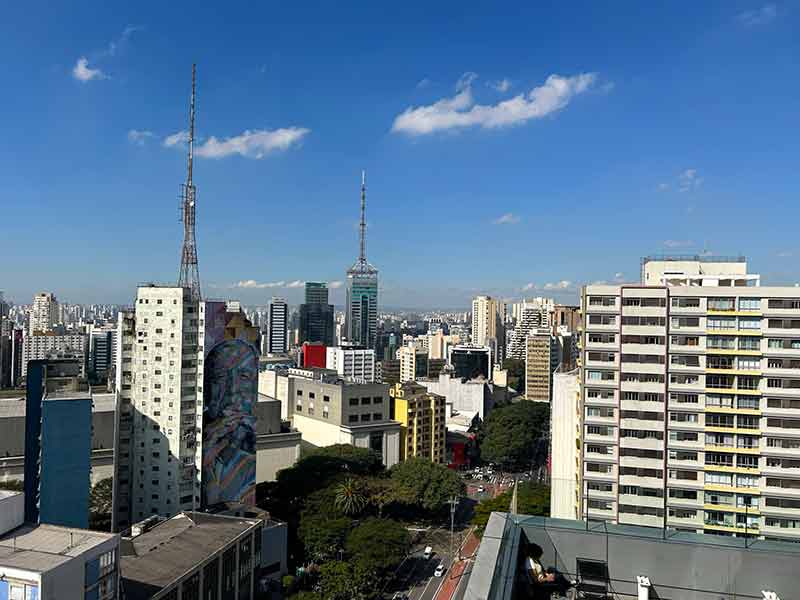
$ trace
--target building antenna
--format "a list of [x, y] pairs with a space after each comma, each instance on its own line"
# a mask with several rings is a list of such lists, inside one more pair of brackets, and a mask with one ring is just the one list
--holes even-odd
[[360, 244], [359, 263], [362, 264], [366, 263], [365, 240], [365, 234], [366, 226], [365, 217], [366, 195], [365, 170], [362, 170], [361, 196], [360, 219], [359, 230]]
[[180, 198], [181, 219], [184, 224], [184, 235], [181, 256], [181, 262], [178, 283], [179, 287], [189, 288], [191, 299], [195, 301], [201, 301], [201, 295], [195, 232], [196, 188], [193, 183], [193, 152], [195, 117], [196, 71], [196, 64], [192, 64], [192, 84], [188, 140], [187, 177], [186, 183], [181, 185]]

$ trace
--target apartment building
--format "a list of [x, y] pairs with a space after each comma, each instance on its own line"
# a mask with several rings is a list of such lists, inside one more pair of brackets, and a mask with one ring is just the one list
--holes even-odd
[[40, 292], [34, 296], [29, 317], [29, 325], [28, 332], [32, 335], [36, 333], [43, 333], [51, 330], [58, 322], [58, 302], [54, 294], [47, 292]]
[[283, 354], [287, 353], [289, 348], [288, 329], [288, 306], [287, 301], [281, 298], [273, 297], [270, 302], [268, 310], [267, 331], [265, 336], [263, 349], [265, 354]]
[[327, 369], [290, 369], [292, 412], [292, 426], [301, 432], [303, 442], [318, 447], [340, 444], [350, 444], [357, 447], [370, 448], [383, 457], [384, 464], [389, 468], [399, 461], [400, 424], [392, 420], [390, 409], [389, 385], [374, 383], [361, 383], [341, 378], [338, 374]]
[[82, 332], [57, 332], [52, 330], [45, 332], [38, 331], [34, 334], [25, 334], [23, 339], [21, 373], [23, 378], [27, 376], [28, 365], [29, 361], [53, 358], [77, 358], [83, 365], [87, 355], [87, 335]]
[[549, 328], [531, 330], [526, 338], [525, 357], [525, 398], [530, 401], [545, 402], [550, 402], [552, 395], [553, 372], [558, 368], [559, 360], [559, 347]]
[[417, 350], [412, 346], [403, 346], [397, 350], [396, 356], [400, 363], [400, 382], [402, 383], [412, 381], [416, 378], [416, 360]]
[[342, 346], [340, 347], [330, 347], [326, 349], [326, 368], [333, 370], [343, 377], [362, 383], [375, 383], [375, 351], [361, 346]]
[[587, 285], [583, 291], [584, 330], [582, 334], [581, 362], [583, 516], [620, 523], [672, 528], [686, 531], [800, 541], [800, 287], [761, 287], [759, 275], [749, 274], [742, 258], [677, 257], [643, 260], [643, 280], [654, 285]]
[[428, 391], [425, 387], [414, 382], [397, 383], [390, 391], [393, 417], [400, 425], [400, 460], [404, 461], [412, 457], [426, 458], [437, 464], [445, 464], [446, 434], [446, 397]]

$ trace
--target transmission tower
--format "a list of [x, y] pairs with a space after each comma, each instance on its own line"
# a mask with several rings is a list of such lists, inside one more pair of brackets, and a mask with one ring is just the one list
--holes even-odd
[[178, 282], [178, 286], [190, 289], [191, 299], [195, 301], [201, 300], [201, 295], [195, 232], [196, 187], [193, 183], [193, 154], [195, 111], [196, 65], [192, 64], [192, 84], [188, 140], [188, 151], [187, 178], [186, 183], [181, 185], [180, 198], [181, 219], [184, 225], [184, 235], [181, 256], [181, 263]]

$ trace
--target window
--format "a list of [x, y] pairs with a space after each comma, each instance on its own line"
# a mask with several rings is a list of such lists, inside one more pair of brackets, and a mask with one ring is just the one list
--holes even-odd
[[604, 500], [588, 499], [588, 508], [594, 510], [600, 510], [609, 511], [613, 510], [613, 503], [610, 501]]
[[666, 306], [666, 298], [660, 297], [626, 297], [622, 299], [622, 306], [658, 307], [662, 307]]
[[670, 431], [669, 434], [669, 438], [671, 441], [684, 442], [697, 442], [699, 438], [698, 437], [698, 433], [694, 432]]
[[735, 302], [734, 298], [729, 298], [726, 297], [722, 298], [708, 298], [708, 302], [707, 306], [709, 311], [733, 311], [735, 308]]
[[659, 364], [665, 364], [665, 357], [662, 355], [634, 354], [621, 354], [621, 361], [625, 363]]
[[586, 462], [586, 468], [587, 472], [600, 473], [608, 474], [612, 472], [612, 465], [608, 464], [598, 463], [592, 463]]
[[383, 402], [383, 397], [381, 396], [375, 396], [372, 401], [374, 405], [375, 404], [382, 404]]
[[609, 483], [600, 482], [592, 481], [587, 481], [587, 489], [591, 491], [606, 492], [613, 492], [613, 485]]
[[699, 327], [700, 323], [699, 317], [672, 317], [670, 324], [672, 328], [678, 329], [682, 328]]
[[768, 299], [768, 308], [773, 309], [793, 309], [795, 310], [800, 309], [800, 299], [792, 299], [789, 298], [785, 299]]
[[349, 415], [348, 420], [349, 423], [353, 423], [358, 422], [358, 415]]
[[707, 472], [705, 475], [705, 483], [707, 484], [728, 486], [732, 486], [733, 480], [733, 475], [726, 473], [711, 472]]
[[698, 404], [698, 394], [670, 392], [670, 400], [671, 402], [691, 404]]
[[670, 373], [670, 384], [689, 385], [693, 385], [698, 384], [700, 380], [699, 375], [691, 374], [686, 374]]
[[695, 413], [675, 412], [670, 412], [670, 421], [674, 422], [693, 423], [699, 423], [699, 415]]
[[596, 445], [592, 444], [587, 444], [586, 449], [586, 454], [595, 454], [608, 455], [612, 453], [611, 448], [607, 446]]
[[371, 404], [371, 397], [365, 397], [361, 398], [361, 405], [367, 405]]
[[679, 346], [699, 346], [699, 336], [676, 335], [672, 335], [671, 338], [671, 344]]
[[613, 408], [609, 408], [595, 407], [591, 406], [586, 408], [586, 413], [588, 417], [600, 417], [609, 418], [615, 416], [615, 411]]
[[698, 453], [692, 451], [670, 450], [669, 453], [669, 459], [677, 461], [697, 461], [698, 457]]
[[707, 329], [712, 330], [731, 330], [736, 329], [736, 318], [732, 317], [712, 317], [710, 315], [707, 319]]
[[616, 305], [616, 297], [612, 296], [589, 296], [589, 306], [597, 306], [612, 307]]
[[741, 396], [737, 396], [737, 408], [742, 409], [759, 409], [759, 398], [755, 397]]
[[709, 335], [707, 338], [707, 347], [711, 349], [735, 349], [735, 342], [736, 338], [731, 336], [726, 336]]
[[761, 360], [758, 358], [742, 357], [738, 357], [737, 361], [738, 363], [738, 369], [743, 370], [759, 370], [761, 366]]
[[706, 397], [706, 406], [710, 407], [733, 408], [733, 396], [725, 395], [708, 394]]
[[739, 330], [759, 330], [761, 327], [761, 319], [753, 317], [739, 317]]
[[739, 311], [756, 311], [760, 309], [760, 304], [761, 300], [758, 298], [739, 298]]
[[586, 371], [586, 377], [588, 381], [614, 381], [614, 371]]
[[758, 351], [760, 348], [760, 338], [756, 337], [739, 337], [739, 349], [743, 350], [754, 351]]
[[364, 414], [360, 415], [360, 421], [363, 422], [367, 422], [371, 420], [371, 415], [367, 413], [368, 414]]
[[588, 318], [588, 325], [610, 325], [612, 326], [616, 324], [616, 315], [602, 315], [590, 314]]
[[620, 438], [647, 439], [663, 440], [663, 431], [635, 429], [620, 429]]
[[758, 488], [760, 480], [759, 476], [755, 475], [736, 475], [736, 487], [753, 488]]
[[700, 367], [699, 357], [695, 355], [670, 355], [670, 364], [675, 365], [690, 367]]
[[298, 389], [296, 392], [296, 394], [298, 397], [303, 396], [303, 390]]
[[671, 300], [672, 307], [677, 308], [699, 308], [700, 304], [700, 298], [687, 298], [673, 297]]
[[629, 326], [653, 326], [662, 327], [666, 324], [666, 320], [664, 317], [646, 316], [622, 316], [622, 324]]
[[350, 398], [349, 401], [349, 406], [358, 406], [359, 402], [359, 399], [357, 398]]
[[609, 436], [613, 435], [613, 428], [607, 426], [593, 425], [587, 425], [586, 428], [587, 435]]

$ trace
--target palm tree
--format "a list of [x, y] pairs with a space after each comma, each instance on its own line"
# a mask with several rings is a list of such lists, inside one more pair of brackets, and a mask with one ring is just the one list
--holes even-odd
[[351, 516], [357, 515], [364, 509], [367, 503], [367, 499], [360, 483], [352, 478], [347, 478], [336, 487], [336, 491], [334, 503], [339, 510], [346, 515]]

